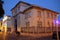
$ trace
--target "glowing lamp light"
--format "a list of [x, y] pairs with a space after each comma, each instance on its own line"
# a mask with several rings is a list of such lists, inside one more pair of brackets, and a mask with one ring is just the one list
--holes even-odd
[[59, 22], [60, 21], [56, 21], [57, 25]]

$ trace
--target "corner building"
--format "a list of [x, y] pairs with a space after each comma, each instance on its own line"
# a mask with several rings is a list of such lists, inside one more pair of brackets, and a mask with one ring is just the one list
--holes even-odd
[[11, 12], [12, 10], [12, 16], [13, 22], [14, 32], [18, 31], [23, 35], [27, 35], [36, 36], [34, 35], [38, 36], [36, 35], [40, 36], [42, 35], [45, 36], [52, 35], [53, 32], [56, 31], [56, 27], [57, 27], [56, 23], [55, 23], [58, 17], [58, 12], [57, 12], [44, 8], [33, 5], [30, 4], [25, 2], [19, 1], [21, 2], [18, 2], [16, 6], [13, 8], [12, 8]]

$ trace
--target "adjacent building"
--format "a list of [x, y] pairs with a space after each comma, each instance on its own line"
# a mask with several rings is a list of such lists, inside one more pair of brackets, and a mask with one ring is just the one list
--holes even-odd
[[58, 12], [57, 12], [44, 8], [33, 5], [30, 4], [25, 2], [19, 1], [21, 2], [18, 2], [16, 6], [13, 8], [12, 8], [11, 12], [12, 10], [12, 12], [13, 26], [15, 31], [19, 31], [21, 34], [26, 33], [25, 36], [27, 34], [31, 35], [29, 34], [35, 35], [33, 34], [37, 35], [35, 34], [41, 34], [41, 33], [46, 35], [51, 34], [52, 36], [53, 31], [55, 31], [57, 26], [56, 23], [56, 21], [58, 17]]
[[2, 20], [0, 20], [0, 31], [4, 31], [2, 29]]
[[12, 25], [12, 21], [11, 16], [4, 16], [2, 22], [3, 31], [6, 32], [11, 32]]

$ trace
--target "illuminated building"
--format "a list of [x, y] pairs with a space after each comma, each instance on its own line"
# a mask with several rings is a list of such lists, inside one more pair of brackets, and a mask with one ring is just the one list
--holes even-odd
[[52, 32], [55, 31], [56, 27], [55, 29], [56, 25], [55, 20], [57, 20], [58, 16], [57, 17], [58, 13], [59, 12], [57, 12], [44, 8], [33, 5], [29, 4], [25, 2], [19, 1], [21, 2], [17, 3], [17, 5], [13, 8], [12, 8], [11, 12], [12, 10], [13, 23], [15, 30], [15, 31], [19, 31], [22, 35], [22, 33], [27, 33], [24, 35], [29, 34], [30, 36], [30, 34], [34, 35], [32, 34], [38, 34], [42, 33], [41, 36], [42, 34], [45, 35], [43, 34], [48, 35], [52, 35]]
[[12, 24], [11, 20], [11, 16], [4, 16], [2, 23], [3, 31], [6, 32], [8, 31], [9, 33], [11, 30]]
[[4, 31], [2, 29], [2, 20], [0, 20], [0, 31]]

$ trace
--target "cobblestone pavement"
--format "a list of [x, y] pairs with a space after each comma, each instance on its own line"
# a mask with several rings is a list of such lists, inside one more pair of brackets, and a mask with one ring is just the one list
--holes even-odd
[[0, 34], [0, 40], [54, 40], [50, 37], [52, 36], [44, 37], [42, 37], [36, 38], [28, 36], [18, 36], [13, 34], [1, 33]]

